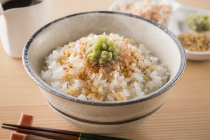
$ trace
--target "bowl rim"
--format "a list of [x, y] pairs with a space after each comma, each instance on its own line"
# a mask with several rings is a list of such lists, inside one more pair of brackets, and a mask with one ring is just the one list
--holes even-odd
[[202, 52], [191, 51], [187, 49], [185, 49], [185, 53], [187, 54], [200, 55], [210, 55], [210, 51]]
[[[60, 18], [49, 23], [42, 27], [33, 34], [27, 42], [23, 50], [22, 59], [24, 68], [33, 81], [42, 88], [50, 93], [67, 100], [72, 101], [78, 103], [95, 106], [115, 106], [128, 105], [148, 100], [160, 95], [171, 88], [179, 79], [181, 76], [185, 68], [186, 64], [186, 58], [185, 51], [182, 45], [175, 35], [173, 33], [163, 26], [149, 19], [135, 15], [130, 14], [126, 13], [110, 11], [91, 11], [87, 12], [83, 12], [70, 15]], [[125, 16], [138, 19], [143, 20], [155, 26], [160, 29], [171, 37], [176, 44], [180, 53], [181, 59], [179, 69], [175, 76], [161, 88], [143, 97], [124, 101], [108, 102], [102, 102], [92, 101], [82, 100], [78, 98], [68, 95], [54, 89], [43, 81], [38, 77], [34, 74], [30, 66], [30, 63], [28, 59], [28, 51], [30, 47], [31, 44], [36, 37], [38, 35], [43, 31], [49, 26], [64, 19], [87, 14], [107, 14], [111, 15], [113, 14], [121, 16]]]

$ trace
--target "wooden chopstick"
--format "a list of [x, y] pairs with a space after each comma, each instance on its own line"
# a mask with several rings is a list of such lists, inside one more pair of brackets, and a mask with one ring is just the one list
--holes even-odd
[[4, 123], [1, 125], [5, 126], [9, 126], [19, 128], [33, 130], [42, 131], [51, 132], [63, 134], [72, 135], [80, 137], [81, 133], [79, 132], [69, 131], [57, 129], [46, 128], [38, 127], [26, 126], [20, 125], [8, 124]]
[[92, 134], [78, 132], [70, 131], [56, 129], [46, 128], [37, 127], [27, 126], [17, 125], [11, 124], [7, 124], [3, 123], [2, 126], [3, 124], [2, 128], [6, 129], [15, 130], [15, 131], [23, 133], [28, 134], [39, 136], [47, 138], [56, 139], [67, 140], [65, 139], [72, 140], [129, 140], [127, 139], [112, 137], [103, 136]]
[[[10, 127], [2, 126], [2, 128], [16, 131], [22, 133], [29, 134], [42, 137], [47, 138], [58, 140], [58, 139], [61, 140], [80, 140], [80, 137], [76, 136], [62, 134], [50, 132], [43, 131], [31, 130], [19, 128], [14, 128]], [[92, 140], [94, 139], [89, 139]]]

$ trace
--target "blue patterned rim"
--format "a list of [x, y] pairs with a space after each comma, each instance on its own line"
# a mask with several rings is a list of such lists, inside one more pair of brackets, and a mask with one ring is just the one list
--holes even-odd
[[[92, 11], [90, 12], [86, 12], [74, 14], [55, 20], [44, 26], [37, 31], [32, 36], [28, 41], [25, 47], [24, 48], [22, 57], [23, 61], [23, 64], [26, 71], [29, 75], [36, 83], [38, 85], [45, 90], [55, 95], [68, 100], [79, 103], [88, 105], [99, 106], [114, 106], [127, 105], [145, 101], [153, 98], [159, 95], [160, 95], [170, 89], [178, 80], [181, 76], [184, 70], [186, 63], [186, 58], [184, 49], [182, 45], [177, 38], [173, 33], [163, 26], [153, 21], [146, 18], [130, 14], [118, 12], [106, 11]], [[41, 80], [41, 79], [34, 74], [31, 68], [28, 58], [28, 51], [32, 42], [37, 35], [39, 34], [49, 26], [50, 26], [55, 23], [65, 19], [81, 15], [95, 14], [93, 13], [99, 13], [112, 15], [113, 14], [122, 16], [126, 16], [137, 19], [146, 21], [147, 22], [154, 25], [158, 28], [160, 29], [171, 37], [177, 45], [178, 48], [181, 56], [181, 61], [179, 69], [177, 73], [172, 80], [171, 80], [163, 87], [156, 91], [144, 97], [125, 101], [115, 102], [99, 102], [82, 100], [68, 95], [62, 93], [54, 89]]]

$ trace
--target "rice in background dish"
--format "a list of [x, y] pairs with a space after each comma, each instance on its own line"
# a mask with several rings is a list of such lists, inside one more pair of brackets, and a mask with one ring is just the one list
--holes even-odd
[[166, 27], [171, 14], [172, 14], [172, 7], [168, 4], [166, 2], [162, 2], [159, 4], [154, 1], [150, 0], [146, 0], [142, 2], [129, 3], [118, 6], [118, 11], [123, 12], [124, 12], [141, 16], [152, 20], [159, 23], [164, 26]]
[[100, 64], [96, 61], [87, 61], [86, 46], [91, 42], [93, 42], [100, 36], [92, 34], [88, 36], [80, 39], [75, 42], [71, 42], [63, 47], [57, 47], [50, 55], [45, 58], [44, 62], [46, 64], [41, 72], [41, 77], [44, 81], [55, 89], [61, 92], [84, 100], [99, 101], [123, 101], [132, 99], [136, 98], [140, 98], [153, 92], [161, 87], [168, 81], [170, 73], [165, 65], [159, 62], [158, 58], [150, 55], [150, 51], [145, 48], [142, 44], [135, 44], [129, 39], [123, 37], [117, 34], [112, 33], [108, 35], [104, 33], [102, 36], [106, 37], [111, 40], [115, 42], [119, 50], [118, 55], [118, 59], [107, 62], [104, 64]]

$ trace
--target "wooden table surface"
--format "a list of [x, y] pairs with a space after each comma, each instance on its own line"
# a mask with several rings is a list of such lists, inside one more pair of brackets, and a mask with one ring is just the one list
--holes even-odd
[[[109, 135], [138, 140], [170, 140], [174, 139], [183, 140], [204, 140], [202, 139], [210, 140], [210, 61], [197, 62], [187, 61], [187, 65], [184, 74], [175, 86], [174, 86], [172, 94], [168, 98], [164, 105], [147, 121], [139, 127], [124, 133], [116, 134]], [[23, 67], [21, 59], [14, 59], [9, 57], [4, 51], [0, 44], [0, 123], [10, 123], [17, 124], [22, 112], [35, 115], [33, 125], [36, 126], [53, 128], [62, 129], [80, 131], [79, 129], [69, 122], [58, 115], [50, 109], [41, 93], [38, 89], [36, 84], [29, 78]], [[115, 0], [53, 0], [53, 10], [52, 15], [54, 20], [63, 16], [79, 12], [98, 10], [107, 10], [108, 8]], [[210, 0], [176, 0], [183, 5], [206, 9], [206, 10], [210, 10]], [[11, 132], [12, 131], [0, 129], [0, 140], [8, 140]], [[35, 140], [42, 139], [37, 137], [28, 137], [32, 140], [35, 139]]]

